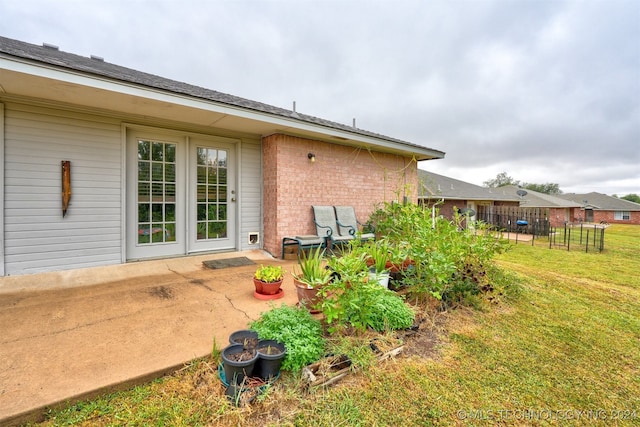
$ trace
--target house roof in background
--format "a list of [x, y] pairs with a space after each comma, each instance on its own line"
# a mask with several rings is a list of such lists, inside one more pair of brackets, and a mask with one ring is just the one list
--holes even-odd
[[[553, 208], [572, 208], [581, 207], [581, 204], [568, 200], [563, 199], [559, 197], [537, 192], [532, 190], [522, 188], [518, 186], [510, 185], [494, 188], [493, 190], [505, 194], [514, 195], [520, 199], [520, 207]], [[527, 193], [520, 197], [518, 194], [518, 190], [523, 190]]]
[[597, 210], [628, 211], [640, 211], [640, 204], [623, 199], [621, 199], [596, 192], [591, 192], [583, 194], [569, 193], [559, 195], [558, 197], [575, 202], [592, 209]]
[[137, 85], [187, 96], [210, 102], [252, 111], [265, 115], [287, 119], [294, 122], [319, 126], [328, 129], [332, 129], [381, 141], [402, 147], [407, 151], [420, 155], [418, 160], [423, 160], [431, 158], [444, 158], [444, 152], [383, 135], [367, 131], [350, 126], [262, 103], [173, 80], [109, 63], [98, 57], [86, 57], [62, 51], [55, 46], [47, 45], [40, 46], [0, 36], [0, 57], [6, 56], [39, 63], [69, 71], [78, 72], [96, 77], [106, 78], [129, 84]]
[[452, 178], [419, 169], [418, 174], [420, 183], [419, 188], [419, 197], [425, 199], [471, 200], [482, 201], [520, 201], [519, 197], [515, 194], [506, 194], [497, 190], [479, 186]]

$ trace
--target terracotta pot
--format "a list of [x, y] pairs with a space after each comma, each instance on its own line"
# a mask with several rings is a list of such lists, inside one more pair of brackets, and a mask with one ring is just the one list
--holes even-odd
[[253, 280], [255, 288], [257, 293], [267, 295], [275, 295], [280, 290], [283, 280], [276, 282], [264, 282], [259, 280], [254, 277]]
[[294, 278], [294, 284], [296, 287], [297, 294], [300, 306], [307, 308], [311, 313], [318, 313], [322, 310], [315, 308], [322, 300], [322, 295], [319, 294], [319, 290], [323, 285], [317, 286], [313, 288], [309, 288], [307, 284], [301, 282]]

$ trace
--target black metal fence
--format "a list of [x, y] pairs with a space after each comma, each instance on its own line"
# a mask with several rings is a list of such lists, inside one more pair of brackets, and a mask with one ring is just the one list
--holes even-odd
[[586, 252], [595, 251], [602, 252], [604, 248], [605, 235], [606, 225], [598, 224], [573, 224], [569, 223], [561, 227], [556, 227], [552, 228], [549, 234], [549, 248], [560, 248], [568, 250], [577, 249], [583, 250]]
[[[476, 217], [477, 219], [493, 226], [493, 228], [507, 235], [510, 240], [531, 242], [532, 246], [537, 238], [549, 238], [549, 248], [560, 248], [568, 250], [583, 250], [587, 252], [602, 252], [604, 248], [606, 224], [588, 224], [580, 223], [576, 224], [566, 223], [560, 227], [552, 227], [548, 219], [548, 209], [542, 208], [528, 208], [505, 206], [478, 206]], [[522, 233], [533, 237], [525, 239], [520, 237]]]

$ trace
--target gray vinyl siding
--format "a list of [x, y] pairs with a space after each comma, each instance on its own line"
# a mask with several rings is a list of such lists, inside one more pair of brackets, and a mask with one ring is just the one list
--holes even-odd
[[[241, 148], [241, 155], [240, 176], [241, 188], [240, 237], [240, 250], [260, 249], [263, 248], [262, 210], [262, 156], [261, 142], [258, 140], [243, 140]], [[253, 232], [260, 232], [260, 241], [259, 245], [250, 245], [248, 242], [248, 235]]]
[[[5, 246], [5, 275], [12, 275], [114, 264], [121, 263], [121, 175], [121, 127], [117, 120], [46, 108], [24, 106], [20, 104], [7, 104], [5, 110], [5, 193], [4, 216]], [[62, 218], [61, 185], [61, 160], [69, 160], [71, 164], [72, 197], [67, 215]]]

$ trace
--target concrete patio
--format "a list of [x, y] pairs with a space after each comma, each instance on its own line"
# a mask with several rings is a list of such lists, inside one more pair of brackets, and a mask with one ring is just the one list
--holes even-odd
[[[229, 333], [246, 328], [247, 324], [269, 308], [271, 302], [254, 298], [252, 277], [257, 265], [212, 270], [203, 267], [202, 261], [243, 256], [255, 262], [281, 265], [290, 273], [295, 262], [277, 260], [260, 251], [213, 254], [52, 273], [0, 278], [0, 414], [0, 426], [15, 425], [40, 419], [47, 408], [145, 382], [181, 367], [190, 360], [210, 354], [214, 344], [220, 349], [227, 345]], [[298, 302], [291, 275], [285, 274], [284, 297], [272, 302], [292, 304]]]

